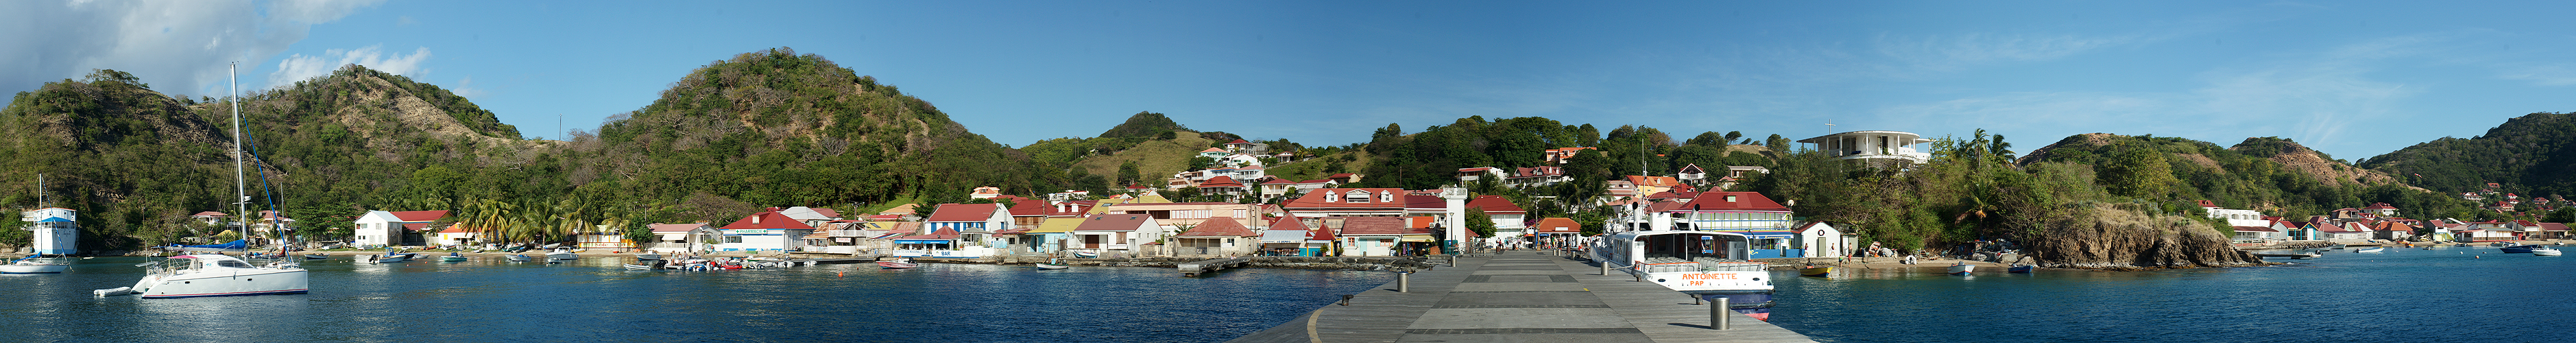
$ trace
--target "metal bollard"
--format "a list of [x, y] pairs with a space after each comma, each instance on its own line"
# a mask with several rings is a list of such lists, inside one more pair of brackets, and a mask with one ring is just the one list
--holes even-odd
[[1341, 299], [1340, 304], [1342, 306], [1348, 306], [1350, 301], [1356, 296], [1354, 295], [1341, 295]]
[[1716, 330], [1726, 330], [1730, 329], [1729, 316], [1727, 315], [1731, 310], [1730, 299], [1726, 297], [1718, 297], [1712, 304], [1710, 310], [1711, 322], [1710, 326]]
[[1400, 272], [1399, 275], [1398, 286], [1397, 291], [1401, 293], [1409, 293], [1409, 278], [1410, 272]]
[[1600, 269], [1600, 275], [1606, 276], [1610, 268], [1608, 266], [1606, 262], [1596, 262]]

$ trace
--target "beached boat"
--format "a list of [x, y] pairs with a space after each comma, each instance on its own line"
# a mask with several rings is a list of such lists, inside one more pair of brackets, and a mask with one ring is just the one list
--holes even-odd
[[1976, 265], [1970, 265], [1963, 262], [1958, 262], [1951, 266], [1948, 266], [1947, 273], [1950, 275], [1966, 275], [1971, 273]]
[[2356, 253], [2379, 253], [2383, 252], [2387, 249], [2383, 247], [2374, 247], [2372, 248], [2355, 250]]
[[1096, 252], [1082, 251], [1077, 251], [1072, 253], [1075, 257], [1080, 258], [1096, 258], [1100, 255]]
[[2007, 273], [2026, 274], [2032, 273], [2035, 268], [2035, 265], [2018, 265], [2012, 266], [2007, 269]]
[[68, 270], [69, 263], [50, 258], [40, 259], [38, 254], [29, 256], [0, 266], [0, 274], [29, 274], [60, 273]]
[[639, 260], [663, 260], [662, 256], [655, 253], [647, 252], [640, 252], [633, 255]]
[[580, 258], [577, 254], [573, 253], [570, 249], [562, 248], [556, 248], [546, 255], [549, 260], [572, 260]]
[[1749, 237], [1737, 233], [1702, 231], [1630, 231], [1601, 236], [1591, 247], [1591, 258], [1611, 268], [1674, 290], [1705, 299], [1726, 298], [1730, 303], [1730, 309], [1756, 319], [1767, 320], [1772, 306], [1773, 287], [1768, 263], [1749, 261]]
[[2514, 245], [2510, 246], [2506, 246], [2499, 248], [2504, 253], [2531, 253], [2536, 248], [2541, 247], [2538, 245]]
[[309, 260], [328, 259], [330, 255], [320, 254], [303, 254], [304, 258]]
[[533, 260], [533, 258], [527, 255], [521, 254], [513, 254], [504, 256], [506, 261], [513, 262], [529, 262]]
[[1829, 277], [1833, 269], [1830, 265], [1823, 267], [1813, 267], [1800, 269], [1800, 275], [1808, 277]]
[[918, 264], [908, 259], [897, 259], [899, 260], [885, 261], [880, 261], [874, 262], [883, 269], [903, 269], [918, 268]]
[[447, 256], [441, 257], [441, 261], [446, 262], [459, 262], [466, 261], [469, 259], [467, 257], [463, 257], [460, 253], [455, 252], [451, 252], [451, 254]]
[[2536, 256], [2561, 256], [2561, 251], [2555, 249], [2544, 247], [2539, 247], [2532, 250], [2530, 252]]
[[1062, 264], [1059, 260], [1051, 259], [1046, 263], [1038, 263], [1034, 266], [1039, 270], [1057, 270], [1068, 269], [1069, 265]]

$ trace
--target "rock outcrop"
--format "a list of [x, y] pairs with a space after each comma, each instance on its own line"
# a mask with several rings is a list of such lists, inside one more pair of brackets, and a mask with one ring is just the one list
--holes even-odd
[[2234, 249], [2229, 238], [2196, 219], [2182, 216], [2146, 213], [2123, 204], [2102, 204], [2081, 210], [2082, 214], [2053, 224], [2050, 229], [2027, 240], [2023, 252], [2032, 256], [2041, 266], [2053, 268], [2125, 269], [2257, 266], [2268, 264], [2252, 254]]

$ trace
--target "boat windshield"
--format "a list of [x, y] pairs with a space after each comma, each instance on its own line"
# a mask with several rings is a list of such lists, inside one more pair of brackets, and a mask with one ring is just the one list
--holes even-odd
[[228, 260], [217, 260], [213, 262], [216, 266], [234, 268], [253, 268], [254, 266], [239, 260]]
[[1723, 260], [1741, 260], [1745, 257], [1734, 253], [1745, 244], [1741, 236], [1675, 234], [1677, 235], [1656, 235], [1641, 237], [1643, 243], [1645, 260], [1651, 263], [1662, 261], [1680, 262], [1685, 261], [1700, 261], [1704, 259]]

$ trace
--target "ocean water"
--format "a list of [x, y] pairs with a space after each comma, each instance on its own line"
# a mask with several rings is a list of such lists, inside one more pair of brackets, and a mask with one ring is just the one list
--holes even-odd
[[354, 263], [346, 257], [308, 263], [313, 291], [309, 294], [143, 300], [132, 296], [96, 298], [90, 290], [129, 286], [140, 277], [142, 257], [106, 257], [84, 260], [65, 274], [0, 275], [0, 286], [9, 296], [0, 300], [0, 322], [12, 323], [0, 341], [158, 342], [449, 341], [1004, 342], [1205, 342], [1226, 340], [1283, 323], [1322, 305], [1392, 280], [1385, 272], [1254, 269], [1232, 270], [1186, 279], [1170, 268], [1084, 267], [1040, 272], [1031, 267], [934, 263], [910, 270], [882, 270], [873, 265], [848, 264], [715, 272], [625, 271], [616, 258], [591, 258], [563, 265], [502, 262], [496, 256], [455, 263], [424, 261], [385, 265]]
[[1843, 272], [1828, 279], [1793, 277], [1779, 279], [1771, 323], [1829, 342], [2553, 342], [2566, 340], [2565, 329], [2576, 319], [2576, 257], [2504, 254], [2492, 246], [2425, 249], [2394, 247], [2383, 253], [2327, 252], [2324, 258], [2308, 260], [2267, 259], [2298, 264], [2282, 266], [2124, 272], [2043, 269], [2034, 274], [2010, 274], [1981, 268], [1971, 276], [1949, 276], [1936, 269]]

